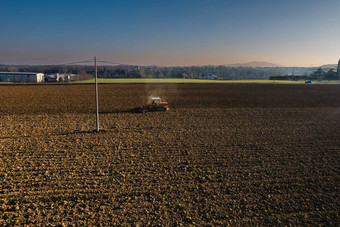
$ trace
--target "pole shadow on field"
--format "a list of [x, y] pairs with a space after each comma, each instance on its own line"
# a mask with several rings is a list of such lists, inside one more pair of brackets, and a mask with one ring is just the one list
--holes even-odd
[[26, 138], [30, 138], [33, 136], [3, 136], [5, 137], [0, 137], [0, 139], [13, 139]]
[[76, 130], [70, 132], [66, 132], [54, 134], [54, 135], [58, 136], [59, 135], [67, 135], [82, 134], [91, 134], [106, 133], [106, 130], [102, 129], [100, 129], [99, 133], [98, 131], [94, 129], [95, 130], [88, 130], [84, 131]]
[[105, 114], [120, 113], [128, 113], [131, 111], [129, 110], [115, 110], [111, 111], [103, 111], [98, 114]]
[[6, 136], [0, 137], [0, 140], [5, 139], [12, 139], [29, 138], [35, 138], [37, 137], [42, 138], [46, 137], [45, 138], [52, 136], [63, 136], [79, 134], [91, 134], [106, 133], [107, 130], [102, 129], [98, 132], [94, 129], [95, 130], [90, 130], [84, 131], [76, 130], [68, 132], [56, 133], [46, 134], [42, 135], [28, 136]]
[[141, 113], [140, 109], [138, 108], [134, 108], [130, 109], [120, 110], [104, 111], [103, 111], [98, 114], [113, 114], [128, 113]]

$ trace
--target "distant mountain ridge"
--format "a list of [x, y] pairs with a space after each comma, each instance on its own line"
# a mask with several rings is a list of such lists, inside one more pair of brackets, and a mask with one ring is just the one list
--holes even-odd
[[231, 64], [227, 64], [224, 66], [235, 67], [281, 67], [280, 65], [272, 63], [267, 62], [255, 61], [250, 61], [252, 62], [244, 63]]
[[337, 64], [325, 64], [327, 65], [323, 65], [319, 66], [319, 68], [328, 69], [335, 68], [336, 69], [337, 68]]

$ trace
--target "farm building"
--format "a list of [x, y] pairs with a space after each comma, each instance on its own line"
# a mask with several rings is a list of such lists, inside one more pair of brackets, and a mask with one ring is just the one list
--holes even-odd
[[43, 82], [44, 75], [43, 73], [25, 72], [0, 72], [0, 82], [29, 82], [34, 83], [34, 82], [38, 83]]
[[73, 78], [77, 75], [73, 74], [63, 74], [56, 73], [49, 75], [45, 75], [44, 77], [44, 81], [47, 82], [68, 82], [72, 80], [72, 76]]
[[216, 80], [218, 77], [215, 75], [211, 75], [207, 76], [199, 77], [199, 79], [203, 79]]
[[59, 82], [59, 73], [54, 73], [56, 74], [49, 75], [45, 75], [44, 78], [44, 82]]

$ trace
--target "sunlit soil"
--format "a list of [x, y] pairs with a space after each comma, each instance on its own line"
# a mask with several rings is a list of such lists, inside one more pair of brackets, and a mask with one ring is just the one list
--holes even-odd
[[[114, 224], [149, 225], [242, 225], [337, 225], [339, 221], [340, 86], [314, 85], [154, 85], [99, 85], [101, 132], [95, 133], [95, 108], [94, 87], [90, 85], [46, 86], [0, 86], [0, 225], [73, 225], [110, 225]], [[146, 104], [150, 96], [160, 96], [170, 103], [170, 112], [135, 114], [125, 111], [142, 104]]]

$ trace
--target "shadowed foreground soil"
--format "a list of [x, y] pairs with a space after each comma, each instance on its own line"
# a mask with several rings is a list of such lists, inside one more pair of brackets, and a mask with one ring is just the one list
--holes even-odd
[[[110, 225], [114, 224], [149, 225], [289, 225], [339, 225], [340, 85], [216, 85], [172, 84], [160, 85], [99, 85], [102, 132], [93, 132], [95, 126], [93, 85], [37, 86], [0, 86], [0, 225]], [[147, 102], [148, 96], [165, 97], [171, 108], [170, 112], [160, 113], [134, 114], [124, 111]]]

